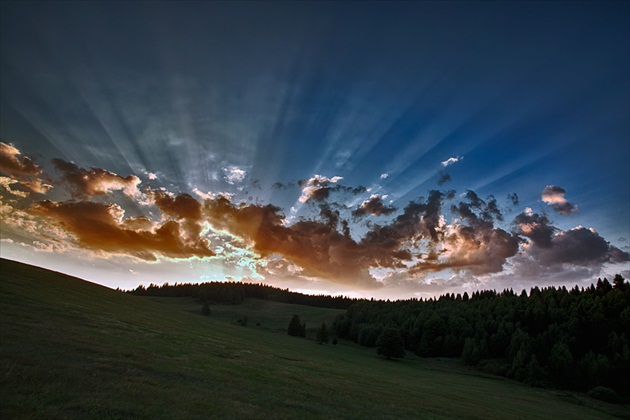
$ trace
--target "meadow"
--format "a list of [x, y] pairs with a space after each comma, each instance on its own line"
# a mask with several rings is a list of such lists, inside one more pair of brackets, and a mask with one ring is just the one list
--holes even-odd
[[[249, 299], [240, 305], [214, 305], [210, 316], [201, 316], [198, 302], [185, 298], [154, 298], [134, 296], [61, 274], [2, 259], [0, 270], [0, 414], [1, 418], [281, 418], [493, 418], [586, 419], [628, 417], [628, 406], [615, 406], [574, 393], [531, 388], [507, 379], [482, 374], [467, 368], [457, 359], [419, 358], [410, 354], [403, 359], [392, 361], [377, 357], [374, 351], [342, 340], [336, 345], [318, 345], [312, 339], [291, 337], [284, 332], [292, 314], [299, 314], [311, 334], [323, 322], [329, 323], [341, 311]], [[245, 327], [236, 323], [245, 315], [249, 321]]]

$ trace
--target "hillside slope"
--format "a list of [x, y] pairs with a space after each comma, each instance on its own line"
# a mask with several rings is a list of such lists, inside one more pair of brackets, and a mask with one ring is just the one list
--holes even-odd
[[559, 399], [554, 393], [525, 387], [506, 380], [465, 374], [451, 363], [410, 358], [395, 362], [378, 359], [372, 351], [348, 345], [316, 345], [313, 341], [290, 337], [260, 329], [231, 325], [223, 320], [208, 318], [148, 299], [125, 294], [75, 278], [2, 259], [0, 269], [0, 417], [5, 418], [417, 418], [607, 418], [603, 412]]

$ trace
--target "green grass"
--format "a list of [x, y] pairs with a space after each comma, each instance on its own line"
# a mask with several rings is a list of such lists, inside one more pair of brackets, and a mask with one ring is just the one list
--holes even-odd
[[[202, 317], [195, 301], [157, 299], [132, 296], [61, 274], [2, 260], [0, 270], [0, 417], [4, 419], [25, 418], [426, 418], [572, 418], [608, 418], [610, 413], [627, 414], [627, 407], [616, 407], [571, 394], [529, 388], [508, 380], [480, 375], [462, 368], [457, 360], [422, 359], [410, 356], [400, 361], [387, 361], [376, 357], [375, 352], [343, 342], [336, 346], [315, 344], [312, 340], [291, 337], [276, 331], [287, 326], [291, 314], [298, 313], [312, 327], [332, 318], [338, 311], [250, 300], [240, 307], [214, 306], [210, 317]], [[235, 326], [233, 318], [242, 316], [242, 311], [248, 314], [248, 327]]]
[[[211, 317], [220, 320], [233, 324], [247, 316], [247, 327], [285, 333], [293, 315], [298, 314], [301, 321], [306, 323], [308, 333], [314, 337], [317, 331], [323, 322], [330, 328], [336, 315], [345, 313], [345, 310], [330, 309], [306, 306], [256, 299], [247, 299], [239, 305], [221, 305], [215, 304], [211, 305]], [[145, 297], [149, 299], [194, 314], [200, 314], [201, 306], [194, 298]]]

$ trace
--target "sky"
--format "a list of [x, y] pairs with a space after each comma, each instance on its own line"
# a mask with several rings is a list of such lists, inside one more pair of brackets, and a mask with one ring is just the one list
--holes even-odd
[[420, 298], [485, 289], [588, 286], [599, 277], [630, 276], [630, 2], [546, 2], [23, 2], [1, 1], [0, 172], [0, 256], [71, 274], [113, 288], [131, 289], [139, 285], [230, 280], [263, 283], [302, 292], [390, 299]]

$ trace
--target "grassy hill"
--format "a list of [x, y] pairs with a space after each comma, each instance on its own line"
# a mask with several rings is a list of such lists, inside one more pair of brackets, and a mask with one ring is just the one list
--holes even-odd
[[[347, 312], [343, 310], [297, 305], [253, 298], [249, 298], [237, 305], [225, 304], [211, 304], [211, 317], [216, 320], [222, 320], [229, 323], [236, 324], [247, 315], [247, 326], [269, 331], [286, 333], [287, 328], [293, 314], [298, 314], [302, 322], [306, 323], [308, 335], [314, 337], [318, 329], [324, 321], [330, 328], [336, 315]], [[200, 313], [201, 305], [193, 298], [165, 297], [144, 297], [144, 298], [180, 309], [196, 315]]]
[[[0, 417], [4, 419], [27, 418], [390, 418], [607, 418], [612, 413], [623, 414], [623, 407], [614, 407], [570, 394], [534, 389], [503, 379], [478, 375], [460, 367], [457, 361], [425, 360], [410, 356], [402, 361], [387, 361], [376, 357], [374, 351], [342, 343], [336, 346], [315, 344], [312, 340], [296, 338], [275, 332], [287, 314], [297, 313], [312, 327], [322, 320], [331, 319], [338, 311], [287, 305], [248, 302], [245, 306], [215, 307], [210, 317], [201, 317], [194, 302], [183, 300], [165, 300], [128, 295], [72, 277], [2, 259], [0, 269]], [[248, 327], [235, 325], [232, 318], [248, 311]]]

